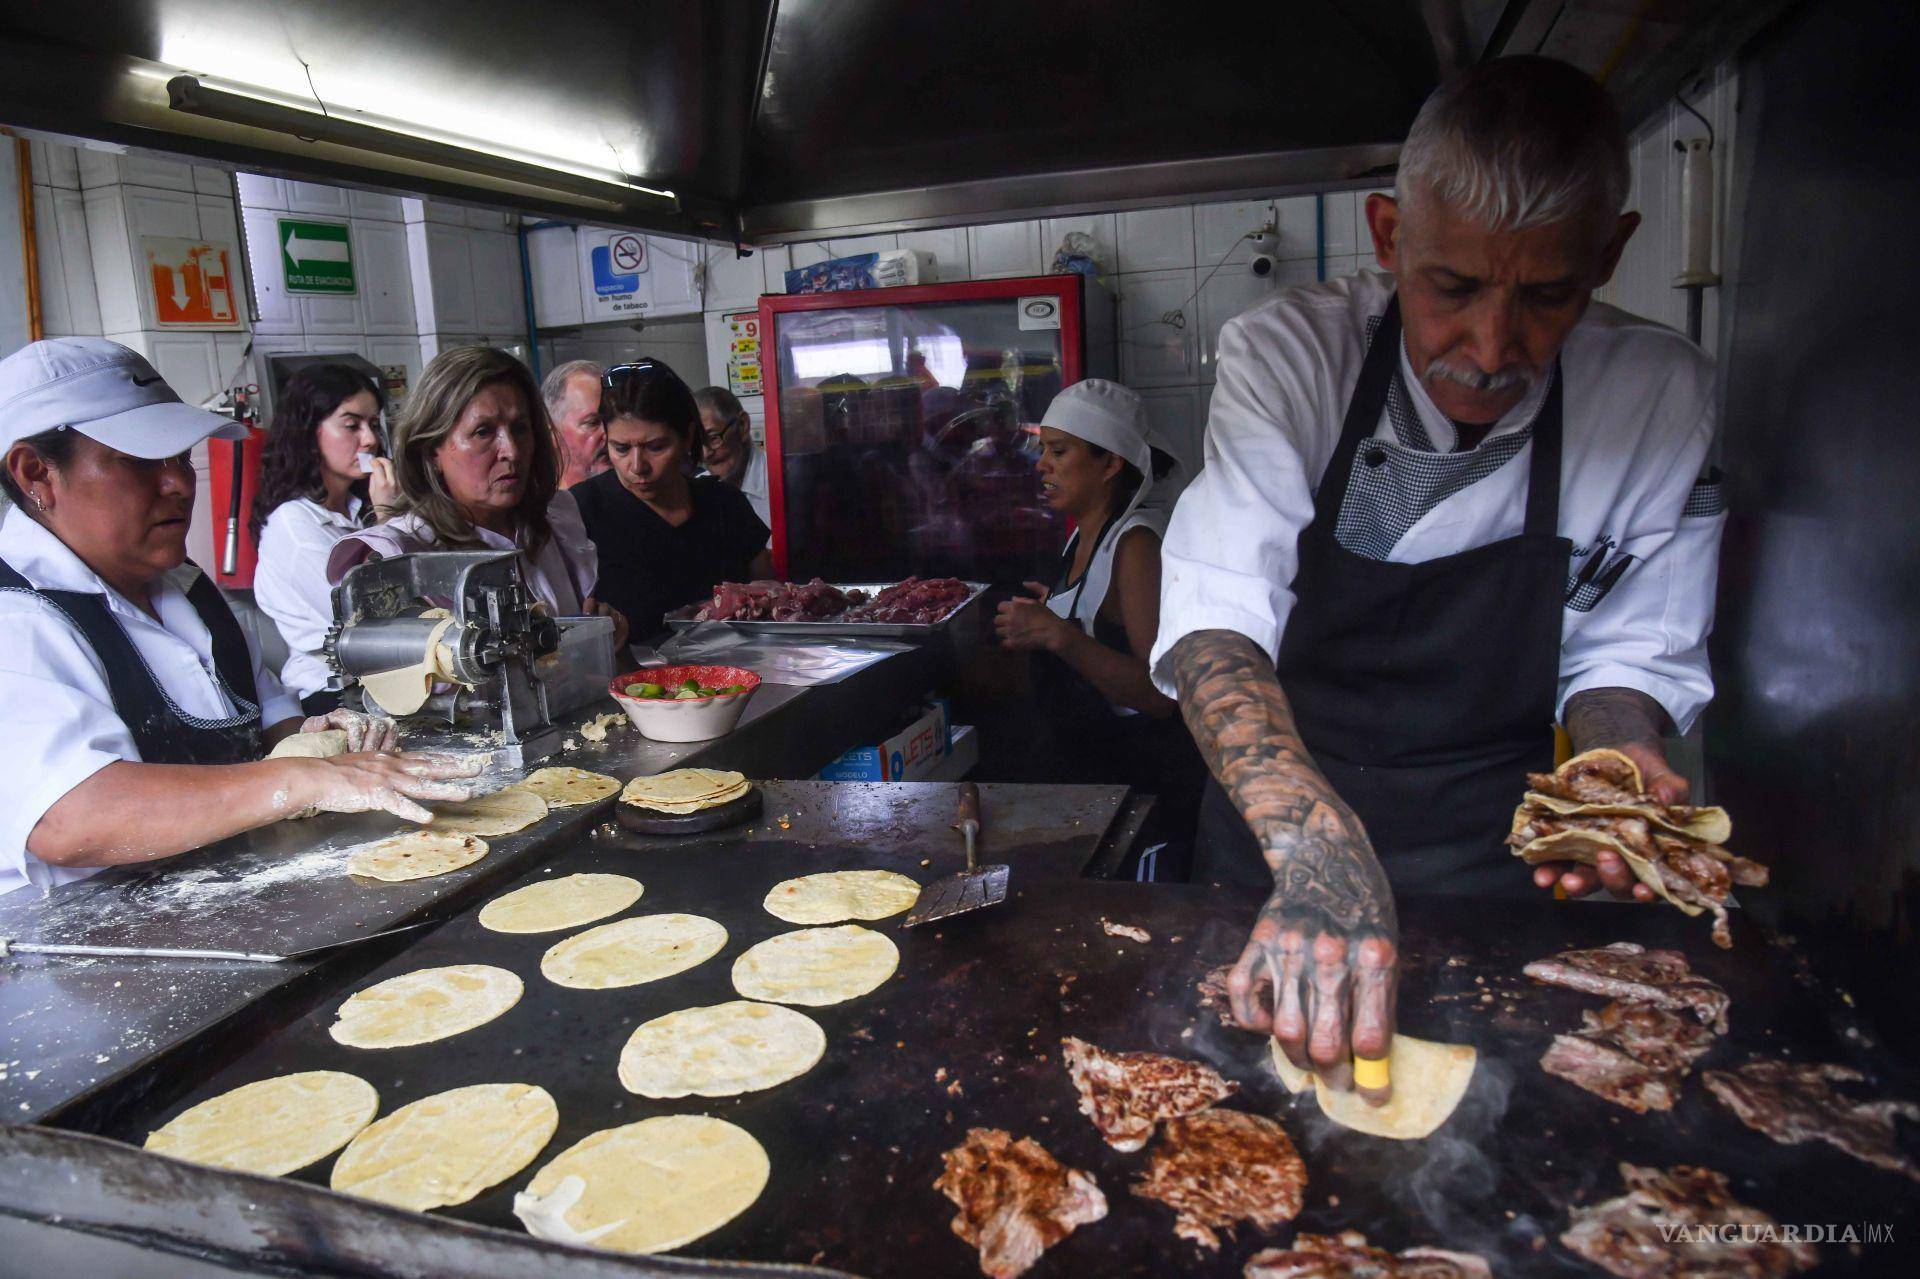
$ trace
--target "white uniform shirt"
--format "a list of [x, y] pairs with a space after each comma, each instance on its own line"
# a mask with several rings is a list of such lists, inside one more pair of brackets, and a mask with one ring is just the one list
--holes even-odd
[[257, 606], [273, 620], [289, 651], [279, 679], [294, 696], [304, 698], [326, 687], [330, 672], [320, 653], [326, 633], [334, 619], [326, 567], [331, 548], [342, 537], [358, 530], [362, 502], [351, 496], [347, 513], [337, 513], [308, 498], [293, 498], [273, 510], [261, 532], [253, 588]]
[[771, 528], [768, 470], [767, 458], [764, 449], [750, 440], [745, 443], [748, 450], [748, 458], [741, 482], [741, 490], [762, 522]]
[[[50, 604], [23, 591], [4, 590], [0, 600], [0, 706], [5, 708], [6, 728], [0, 735], [0, 894], [32, 883], [49, 886], [84, 878], [96, 868], [54, 867], [30, 855], [26, 838], [46, 811], [76, 786], [110, 763], [141, 759], [131, 733], [114, 708], [103, 664], [80, 632]], [[104, 594], [110, 614], [119, 622], [161, 689], [186, 715], [215, 720], [230, 719], [241, 711], [223, 691], [215, 673], [210, 634], [185, 594], [198, 571], [186, 565], [164, 576], [152, 593], [158, 621], [110, 588], [46, 528], [15, 510], [0, 523], [0, 557], [37, 588]], [[248, 639], [263, 728], [301, 714], [298, 704], [262, 665], [256, 641]]]
[[[1712, 695], [1705, 643], [1712, 621], [1722, 512], [1715, 487], [1694, 488], [1714, 432], [1713, 367], [1702, 351], [1669, 329], [1595, 302], [1570, 334], [1560, 354], [1565, 383], [1559, 533], [1574, 542], [1570, 579], [1578, 579], [1595, 554], [1604, 559], [1564, 609], [1557, 714], [1572, 694], [1596, 687], [1628, 687], [1653, 696], [1683, 732]], [[1391, 275], [1372, 272], [1286, 291], [1229, 322], [1222, 331], [1202, 471], [1180, 498], [1164, 544], [1161, 624], [1151, 663], [1159, 688], [1173, 695], [1165, 654], [1185, 635], [1206, 629], [1234, 630], [1275, 656], [1291, 609], [1299, 535], [1313, 519], [1313, 492], [1330, 459], [1365, 355], [1369, 319], [1384, 313], [1393, 288]], [[1523, 530], [1530, 441], [1496, 469], [1437, 502], [1400, 535], [1384, 558], [1399, 563], [1423, 562], [1515, 536]], [[1413, 376], [1402, 346], [1401, 373], [1420, 424], [1441, 454], [1454, 448], [1457, 433]], [[1528, 429], [1548, 389], [1543, 382], [1493, 427], [1479, 449], [1502, 449], [1500, 438]], [[1384, 409], [1374, 439], [1409, 457]], [[1345, 509], [1352, 510], [1361, 469], [1357, 464]], [[1602, 596], [1591, 582], [1612, 582]]]

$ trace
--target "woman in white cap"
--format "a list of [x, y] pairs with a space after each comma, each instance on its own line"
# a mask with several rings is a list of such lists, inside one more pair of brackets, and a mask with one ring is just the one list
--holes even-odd
[[[341, 710], [305, 721], [237, 623], [213, 583], [185, 558], [196, 480], [187, 454], [204, 439], [238, 437], [237, 423], [184, 404], [138, 353], [99, 338], [36, 341], [0, 362], [0, 489], [13, 505], [0, 524], [0, 692], [9, 723], [0, 744], [0, 893], [34, 883], [46, 889], [110, 866], [167, 857], [311, 808], [340, 812], [382, 809], [422, 822], [431, 815], [415, 801], [462, 796], [450, 779], [471, 773], [471, 765], [438, 757], [384, 754], [394, 746], [392, 723]], [[294, 732], [345, 729], [351, 753], [332, 759], [261, 759], [265, 748]]]
[[1004, 647], [1034, 652], [1036, 696], [1051, 738], [1052, 780], [1126, 784], [1157, 795], [1154, 826], [1143, 846], [1168, 845], [1141, 867], [1140, 878], [1181, 879], [1206, 772], [1173, 702], [1152, 686], [1146, 660], [1159, 630], [1160, 544], [1170, 512], [1147, 500], [1157, 480], [1170, 474], [1175, 459], [1153, 446], [1143, 401], [1134, 391], [1104, 379], [1087, 379], [1066, 388], [1051, 402], [1040, 424], [1039, 472], [1046, 501], [1075, 525], [1052, 584], [1026, 583], [1032, 596], [1001, 604], [995, 626]]

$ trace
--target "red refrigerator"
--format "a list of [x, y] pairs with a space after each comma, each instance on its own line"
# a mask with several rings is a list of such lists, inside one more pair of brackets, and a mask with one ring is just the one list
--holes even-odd
[[759, 309], [774, 562], [782, 577], [847, 582], [892, 581], [913, 574], [988, 581], [1005, 587], [1050, 578], [1068, 530], [1042, 499], [1034, 468], [1038, 420], [1058, 390], [1085, 377], [1118, 375], [1114, 296], [1087, 276], [1063, 274], [834, 293], [762, 296]]

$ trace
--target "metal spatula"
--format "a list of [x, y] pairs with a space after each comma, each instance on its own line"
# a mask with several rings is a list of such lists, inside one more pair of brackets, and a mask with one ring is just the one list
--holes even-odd
[[1005, 863], [979, 867], [976, 863], [976, 843], [980, 830], [978, 786], [969, 782], [962, 785], [955, 828], [961, 832], [965, 840], [966, 870], [937, 880], [924, 886], [905, 922], [907, 928], [1000, 903], [1006, 898], [1010, 869]]

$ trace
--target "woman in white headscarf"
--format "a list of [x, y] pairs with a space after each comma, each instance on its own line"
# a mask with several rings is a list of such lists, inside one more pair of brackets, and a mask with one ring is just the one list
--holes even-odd
[[1159, 625], [1160, 546], [1170, 511], [1149, 499], [1158, 478], [1168, 475], [1175, 460], [1153, 445], [1142, 398], [1123, 385], [1089, 378], [1061, 391], [1040, 421], [1039, 475], [1048, 504], [1075, 524], [1052, 584], [1026, 583], [1030, 596], [1001, 604], [995, 626], [1004, 647], [1033, 652], [1036, 695], [1052, 742], [1053, 781], [1123, 783], [1157, 795], [1154, 827], [1142, 846], [1168, 845], [1142, 866], [1140, 878], [1181, 878], [1206, 771], [1173, 702], [1153, 687], [1147, 663]]

